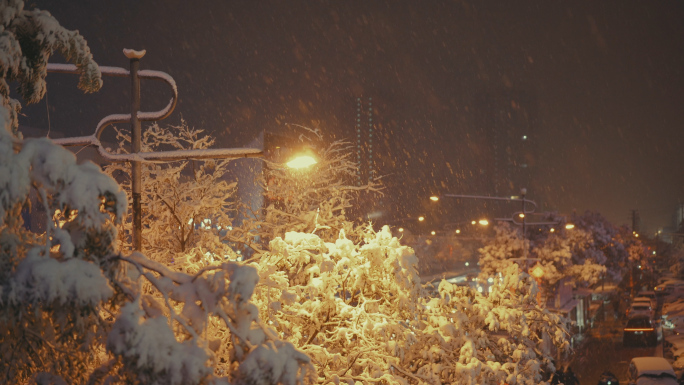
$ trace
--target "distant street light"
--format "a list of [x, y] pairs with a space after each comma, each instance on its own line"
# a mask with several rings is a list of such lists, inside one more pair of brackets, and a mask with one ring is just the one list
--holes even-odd
[[483, 226], [487, 226], [489, 223], [489, 221], [485, 219], [482, 219], [478, 221], [479, 224]]
[[534, 268], [530, 271], [530, 274], [534, 277], [537, 284], [538, 289], [537, 294], [537, 302], [541, 307], [542, 297], [542, 284], [541, 280], [544, 274], [544, 271], [541, 265], [537, 263]]
[[532, 270], [531, 273], [535, 278], [540, 279], [543, 277], [544, 273], [544, 271], [541, 265], [537, 264]]
[[573, 224], [566, 224], [565, 227], [567, 229], [574, 229], [575, 225]]
[[425, 217], [423, 216], [419, 216], [418, 219], [420, 222], [424, 221], [425, 219]]
[[437, 202], [435, 201], [439, 201], [439, 197], [437, 196], [431, 196], [430, 199], [431, 200]]

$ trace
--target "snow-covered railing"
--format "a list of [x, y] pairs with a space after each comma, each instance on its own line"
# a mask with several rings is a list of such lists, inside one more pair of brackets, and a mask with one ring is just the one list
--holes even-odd
[[[99, 66], [101, 74], [106, 76], [129, 77], [132, 81], [131, 104], [131, 114], [111, 114], [102, 119], [98, 124], [93, 135], [77, 137], [56, 139], [54, 142], [63, 146], [92, 146], [97, 147], [99, 154], [106, 160], [110, 162], [131, 162], [131, 184], [133, 223], [133, 243], [135, 250], [141, 250], [141, 188], [142, 180], [141, 162], [173, 161], [195, 159], [231, 159], [247, 157], [263, 157], [263, 150], [248, 148], [226, 149], [204, 149], [145, 152], [141, 152], [141, 121], [156, 121], [161, 120], [169, 116], [176, 106], [178, 95], [178, 91], [175, 81], [169, 74], [159, 71], [139, 69], [139, 61], [146, 54], [145, 50], [124, 49], [123, 53], [130, 61], [130, 70], [118, 67]], [[147, 112], [140, 111], [140, 79], [160, 80], [171, 86], [172, 96], [167, 106], [159, 111]], [[131, 123], [131, 149], [129, 154], [115, 154], [110, 152], [102, 145], [100, 138], [104, 129], [109, 126], [118, 123]], [[47, 72], [61, 73], [80, 74], [77, 65], [49, 63], [47, 67]]]
[[[248, 157], [260, 157], [264, 154], [260, 149], [244, 148], [165, 151], [150, 153], [141, 152], [133, 154], [112, 154], [101, 144], [100, 140], [103, 130], [108, 126], [119, 123], [130, 123], [132, 114], [111, 114], [102, 119], [98, 124], [93, 135], [67, 138], [53, 139], [54, 142], [63, 146], [93, 146], [97, 148], [100, 155], [105, 159], [111, 162], [146, 161], [172, 161], [190, 159], [232, 159]], [[166, 107], [161, 110], [152, 112], [137, 112], [137, 118], [141, 121], [155, 121], [164, 119], [169, 116], [176, 106], [178, 95], [177, 87], [174, 79], [168, 73], [152, 70], [138, 70], [138, 78], [145, 79], [162, 80], [172, 88], [172, 97]], [[72, 64], [48, 63], [47, 68], [48, 72], [59, 73], [79, 74], [78, 67]], [[106, 76], [125, 77], [130, 76], [130, 71], [121, 67], [99, 66], [101, 73]]]

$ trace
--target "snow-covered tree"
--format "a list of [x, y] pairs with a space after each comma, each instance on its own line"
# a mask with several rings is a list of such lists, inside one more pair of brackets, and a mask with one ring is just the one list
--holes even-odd
[[540, 308], [533, 300], [535, 293], [528, 276], [519, 274], [517, 264], [504, 271], [504, 279], [497, 283], [491, 297], [483, 297], [478, 291], [441, 282], [439, 299], [426, 296], [416, 271], [417, 259], [412, 249], [404, 246], [385, 227], [378, 233], [367, 227], [364, 241], [356, 243], [346, 237], [343, 230], [336, 241], [327, 243], [315, 234], [290, 232], [271, 241], [271, 251], [255, 261], [261, 279], [255, 294], [255, 300], [265, 321], [275, 329], [279, 336], [310, 355], [318, 373], [319, 382], [328, 383], [380, 382], [390, 384], [437, 384], [448, 383], [497, 384], [503, 383], [535, 384], [541, 381], [541, 371], [552, 363], [548, 348], [552, 343], [562, 350], [567, 347], [565, 327], [561, 319]]
[[563, 278], [569, 278], [574, 282], [584, 285], [592, 285], [598, 282], [605, 272], [605, 255], [598, 250], [592, 248], [592, 235], [587, 231], [577, 228], [567, 230], [561, 227], [536, 244], [533, 250], [534, 257], [539, 258], [539, 264], [543, 270], [543, 281], [550, 286], [554, 286]]
[[[90, 92], [100, 85], [99, 73], [84, 40], [78, 33], [65, 30], [47, 12], [23, 10], [23, 2], [7, 1], [1, 7], [0, 57], [3, 101], [0, 111], [0, 285], [0, 375], [5, 383], [74, 383], [219, 384], [290, 384], [311, 383], [315, 374], [309, 358], [261, 324], [256, 306], [250, 302], [258, 277], [256, 268], [232, 262], [208, 266], [190, 274], [171, 270], [139, 253], [124, 255], [117, 250], [116, 224], [126, 214], [126, 196], [116, 182], [92, 163], [77, 164], [74, 154], [44, 138], [23, 140], [15, 131], [19, 102], [8, 97], [7, 81], [18, 81], [21, 95], [29, 102], [38, 101], [44, 92], [45, 64], [55, 49], [82, 70], [81, 85]], [[20, 212], [32, 188], [47, 213], [46, 234], [33, 234], [24, 228]], [[223, 322], [226, 332], [222, 341], [208, 340], [204, 332], [208, 324], [217, 320]], [[229, 353], [224, 356], [226, 372], [215, 373], [220, 348]], [[159, 294], [150, 296], [143, 286]]]
[[94, 92], [100, 89], [102, 83], [98, 66], [94, 61], [85, 40], [77, 31], [70, 31], [62, 27], [48, 12], [36, 9], [32, 10], [24, 10], [24, 2], [17, 0], [6, 0], [1, 6], [0, 22], [2, 26], [0, 33], [0, 67], [2, 75], [0, 82], [0, 99], [2, 106], [6, 109], [12, 134], [17, 135], [18, 122], [17, 117], [21, 109], [21, 103], [10, 96], [9, 82], [18, 82], [17, 93], [28, 103], [35, 103], [42, 99], [46, 91], [45, 77], [47, 72], [47, 63], [50, 56], [56, 51], [68, 61], [76, 65], [80, 72], [78, 87], [86, 92]]
[[[608, 278], [614, 281], [619, 281], [637, 260], [641, 259], [643, 255], [643, 246], [641, 241], [625, 226], [617, 227], [609, 222], [605, 217], [595, 212], [588, 211], [581, 215], [574, 215], [571, 219], [577, 228], [588, 232], [591, 236], [591, 240], [587, 249], [589, 254], [595, 255], [597, 260], [606, 267], [606, 274]], [[604, 255], [602, 259], [600, 255]]]
[[505, 270], [512, 265], [519, 262], [515, 260], [525, 257], [532, 257], [529, 254], [529, 241], [521, 237], [519, 231], [507, 222], [503, 222], [495, 225], [495, 237], [479, 250], [480, 256], [479, 260], [480, 270], [480, 279], [485, 279], [496, 276], [500, 272]]
[[[194, 271], [214, 261], [237, 260], [237, 255], [221, 237], [233, 221], [230, 215], [236, 210], [234, 200], [236, 182], [228, 183], [225, 178], [229, 161], [187, 161], [142, 164], [142, 187], [141, 192], [142, 220], [145, 225], [142, 230], [142, 250], [145, 255], [164, 264], [174, 264], [180, 268]], [[207, 149], [213, 145], [214, 139], [200, 130], [192, 128], [183, 120], [179, 126], [163, 127], [155, 123], [143, 131], [141, 142], [142, 151], [148, 152], [167, 150]], [[130, 199], [130, 164], [111, 164], [104, 167], [105, 173], [117, 177]], [[117, 130], [118, 153], [127, 153], [130, 147], [130, 136], [126, 131]], [[132, 229], [132, 219], [129, 215], [123, 224], [124, 234], [130, 234]], [[122, 246], [131, 247], [131, 237], [121, 237]]]

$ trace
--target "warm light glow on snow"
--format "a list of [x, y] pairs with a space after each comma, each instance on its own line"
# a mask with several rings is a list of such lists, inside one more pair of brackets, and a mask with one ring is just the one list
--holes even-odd
[[311, 166], [317, 163], [317, 162], [313, 157], [308, 155], [303, 155], [305, 156], [299, 156], [286, 163], [289, 168], [298, 169], [306, 168]]

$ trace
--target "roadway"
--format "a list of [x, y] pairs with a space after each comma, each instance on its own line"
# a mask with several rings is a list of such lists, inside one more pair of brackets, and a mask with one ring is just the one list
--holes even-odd
[[[576, 374], [582, 385], [593, 385], [598, 383], [601, 373], [606, 370], [610, 371], [617, 376], [621, 384], [627, 384], [629, 363], [633, 357], [654, 356], [663, 357], [662, 341], [655, 347], [624, 347], [622, 341], [622, 330], [627, 320], [623, 317], [615, 318], [611, 306], [606, 304], [603, 320], [596, 322], [589, 338], [576, 349], [569, 364]], [[619, 309], [619, 315], [624, 314], [624, 305]]]

